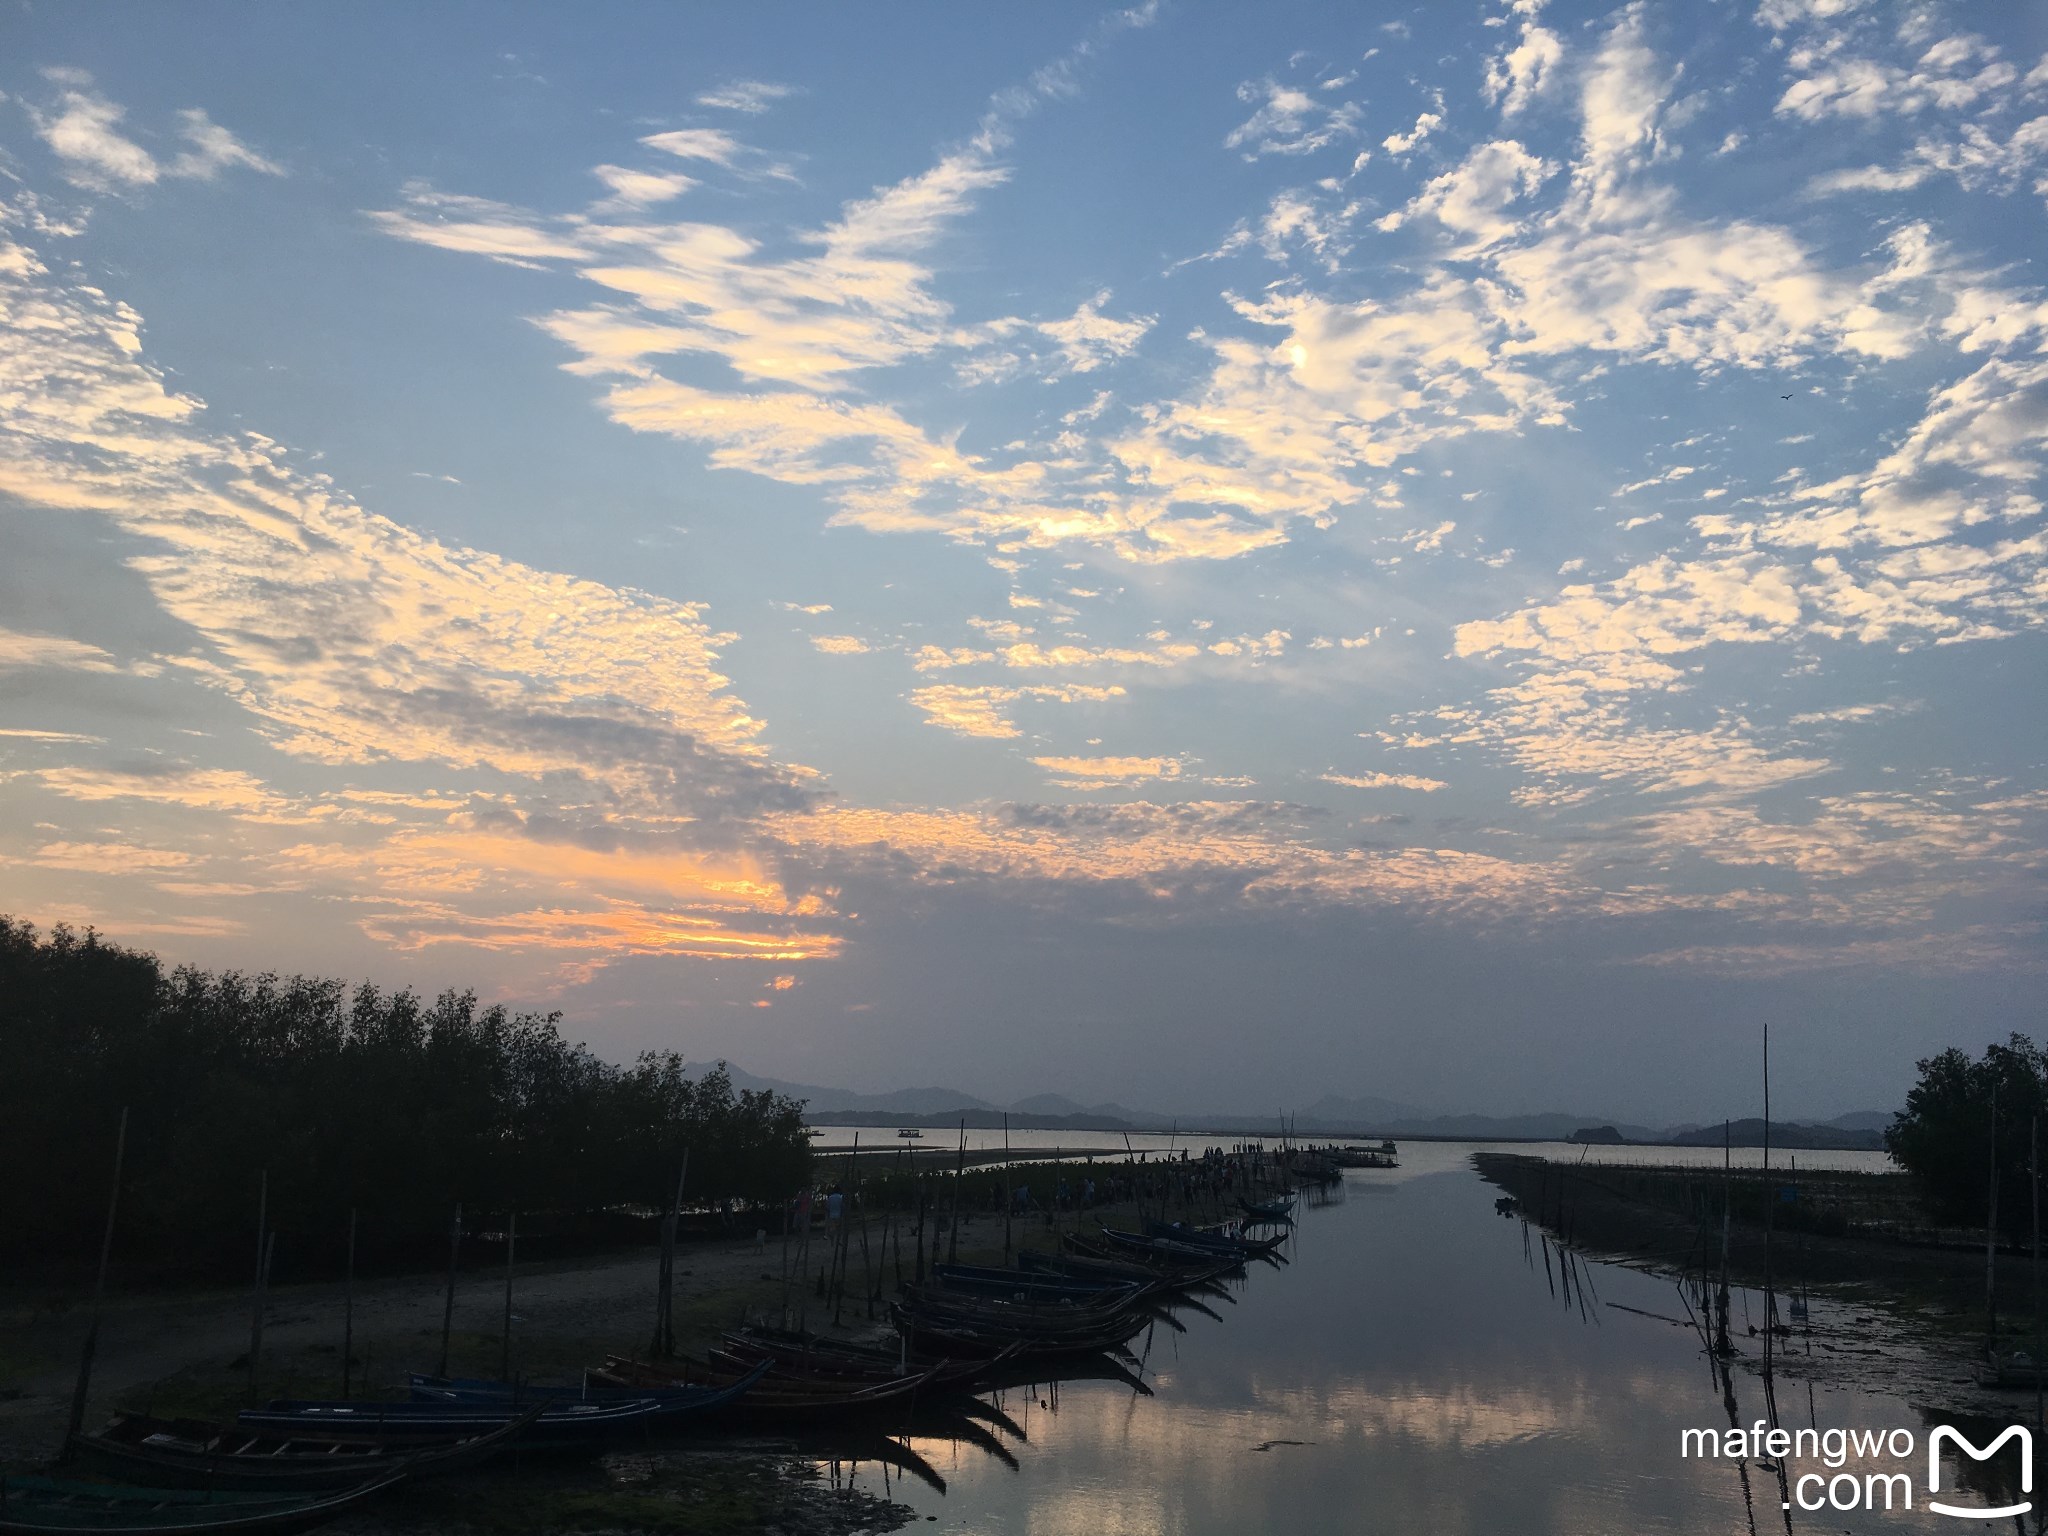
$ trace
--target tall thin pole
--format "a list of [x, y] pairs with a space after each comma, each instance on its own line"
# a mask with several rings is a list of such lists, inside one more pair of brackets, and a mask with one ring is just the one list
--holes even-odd
[[848, 1236], [851, 1223], [852, 1192], [855, 1162], [859, 1148], [860, 1133], [856, 1130], [853, 1145], [849, 1152], [847, 1167], [841, 1192], [840, 1212], [832, 1255], [830, 1284], [834, 1303], [833, 1321], [835, 1326], [840, 1325], [846, 1263], [849, 1252]]
[[513, 1379], [511, 1370], [515, 1250], [516, 1242], [516, 1211], [508, 1213], [501, 1363], [500, 1379], [509, 1383]]
[[1994, 1081], [1991, 1099], [1990, 1167], [1986, 1235], [1986, 1290], [1987, 1298], [1986, 1347], [1987, 1359], [1995, 1354], [1997, 1329], [1995, 1299], [1995, 1239], [1998, 1209], [1997, 1128], [1997, 1085]]
[[444, 1304], [444, 1319], [438, 1375], [446, 1378], [449, 1367], [450, 1341], [460, 1243], [462, 1234], [462, 1209], [459, 1201], [455, 1206], [449, 1233], [449, 1265]]
[[274, 1229], [266, 1234], [258, 1272], [250, 1357], [250, 1395], [252, 1399], [257, 1395], [257, 1391], [265, 1316], [267, 1312], [268, 1286], [273, 1264], [277, 1235]]
[[1003, 1117], [1005, 1159], [1004, 1163], [1005, 1177], [1004, 1181], [1005, 1197], [1004, 1254], [1006, 1265], [1012, 1249], [1011, 1220], [1015, 1208], [1013, 1171], [1010, 1158], [1009, 1117], [1005, 1111]]
[[349, 1213], [349, 1222], [344, 1299], [344, 1336], [342, 1349], [343, 1367], [341, 1395], [344, 1400], [350, 1398], [352, 1381], [353, 1289], [354, 1284], [357, 1229], [357, 1210], [352, 1207]]
[[82, 1350], [80, 1366], [62, 1455], [68, 1457], [72, 1442], [82, 1431], [95, 1355], [125, 1154], [125, 1141], [129, 1110], [124, 1106], [120, 1116], [112, 1182], [95, 1287], [91, 1318]]
[[2043, 1372], [2048, 1366], [2042, 1355], [2040, 1262], [2041, 1256], [2040, 1197], [2038, 1156], [2039, 1144], [2039, 1117], [2038, 1112], [2031, 1119], [2029, 1172], [2032, 1210], [2032, 1254], [2033, 1357], [2036, 1393], [2036, 1439], [2038, 1443], [2048, 1422], [2048, 1415], [2044, 1415], [2044, 1393]]
[[267, 1168], [259, 1176], [259, 1206], [252, 1299], [251, 1341], [249, 1352], [248, 1395], [254, 1401], [258, 1381], [264, 1304], [264, 1285], [266, 1262], [268, 1255], [267, 1204]]
[[1772, 1246], [1775, 1194], [1771, 1182], [1769, 1159], [1770, 1141], [1770, 1105], [1769, 1028], [1766, 1022], [1763, 1027], [1763, 1088], [1764, 1104], [1762, 1157], [1765, 1204], [1765, 1256], [1764, 1267], [1766, 1324], [1764, 1353], [1765, 1373], [1768, 1381], [1773, 1345], [1773, 1334], [1775, 1319], [1775, 1300], [1772, 1271]]
[[[963, 1116], [960, 1121], [956, 1174], [951, 1196], [951, 1211], [949, 1222], [948, 1263], [957, 1261], [959, 1221], [959, 1202], [961, 1185], [964, 1181], [964, 1161], [965, 1145]], [[936, 1261], [936, 1244], [934, 1244], [934, 1256]]]

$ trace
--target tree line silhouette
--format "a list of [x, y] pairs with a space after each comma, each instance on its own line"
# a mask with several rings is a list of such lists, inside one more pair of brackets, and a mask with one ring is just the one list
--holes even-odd
[[533, 1240], [584, 1243], [641, 1235], [674, 1197], [686, 1148], [690, 1206], [781, 1206], [809, 1173], [802, 1102], [768, 1092], [736, 1092], [723, 1065], [692, 1081], [677, 1052], [647, 1052], [621, 1067], [562, 1037], [559, 1016], [480, 1006], [473, 992], [444, 991], [437, 999], [329, 979], [164, 967], [155, 956], [60, 926], [48, 934], [0, 914], [0, 1168], [0, 1256], [17, 1275], [73, 1273], [98, 1251], [121, 1111], [129, 1112], [116, 1259], [160, 1277], [241, 1274], [253, 1250], [259, 1182], [267, 1185], [267, 1225], [280, 1235], [278, 1268], [308, 1275], [334, 1272], [347, 1242], [348, 1211], [359, 1211], [364, 1261], [399, 1265], [443, 1255], [457, 1202], [480, 1231], [517, 1209], [522, 1254]]

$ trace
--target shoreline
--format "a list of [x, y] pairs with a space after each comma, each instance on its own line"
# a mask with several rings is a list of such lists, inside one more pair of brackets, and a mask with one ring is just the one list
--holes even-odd
[[[1771, 1366], [1780, 1378], [1896, 1395], [1925, 1412], [2006, 1418], [2022, 1402], [2031, 1417], [2034, 1392], [1982, 1386], [1975, 1372], [1984, 1355], [1984, 1252], [1790, 1228], [1767, 1245], [1762, 1227], [1733, 1222], [1729, 1229], [1728, 1267], [1731, 1284], [1748, 1296], [1763, 1291], [1767, 1272], [1783, 1306], [1796, 1294], [1808, 1303], [1808, 1317], [1782, 1323]], [[1629, 1167], [1631, 1178], [1699, 1201], [1698, 1216], [1621, 1191], [1599, 1165], [1575, 1166], [1512, 1153], [1476, 1153], [1472, 1162], [1480, 1177], [1517, 1201], [1512, 1216], [1542, 1230], [1551, 1242], [1589, 1257], [1676, 1279], [1720, 1263], [1719, 1169]], [[2027, 1258], [2001, 1249], [1996, 1261], [1999, 1290], [2014, 1299], [2028, 1296]], [[1754, 1374], [1762, 1371], [1762, 1337], [1752, 1314], [1732, 1337], [1736, 1362]], [[2027, 1348], [2030, 1334], [2000, 1327], [2000, 1349]], [[1904, 1180], [1900, 1174], [1836, 1175], [1845, 1180]]]

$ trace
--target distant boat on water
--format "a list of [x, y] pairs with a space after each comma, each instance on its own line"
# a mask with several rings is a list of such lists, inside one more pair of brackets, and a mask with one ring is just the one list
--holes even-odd
[[921, 1129], [910, 1127], [898, 1128], [897, 1134], [900, 1138], [909, 1139], [922, 1139], [922, 1133]]

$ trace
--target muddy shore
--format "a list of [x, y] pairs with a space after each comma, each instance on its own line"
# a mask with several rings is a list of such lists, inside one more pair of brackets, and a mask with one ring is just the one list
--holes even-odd
[[[1933, 1413], [1996, 1416], [2033, 1413], [2034, 1393], [1986, 1387], [1976, 1379], [1986, 1342], [1985, 1251], [1777, 1225], [1767, 1240], [1762, 1224], [1737, 1219], [1729, 1224], [1728, 1267], [1732, 1283], [1746, 1289], [1737, 1309], [1733, 1343], [1739, 1363], [1758, 1371], [1763, 1355], [1761, 1291], [1768, 1281], [1777, 1296], [1781, 1325], [1772, 1362], [1780, 1378], [1893, 1394]], [[1517, 1202], [1514, 1215], [1580, 1254], [1673, 1278], [1672, 1325], [1695, 1327], [1679, 1293], [1679, 1278], [1707, 1266], [1717, 1276], [1721, 1261], [1720, 1197], [1715, 1170], [1563, 1164], [1527, 1155], [1481, 1151], [1473, 1156], [1478, 1172]], [[1999, 1319], [1998, 1350], [2030, 1349], [2030, 1271], [2027, 1256], [2003, 1250], [1997, 1256], [1997, 1286], [2009, 1309]], [[1886, 1208], [1910, 1199], [1902, 1175], [1840, 1175], [1843, 1202]], [[1825, 1199], [1817, 1185], [1801, 1194], [1814, 1207]], [[1802, 1219], [1816, 1226], [1840, 1225], [1808, 1212]], [[1804, 1320], [1791, 1315], [1795, 1296], [1806, 1305]]]
[[[910, 1515], [906, 1507], [831, 1483], [823, 1464], [788, 1441], [683, 1444], [658, 1456], [609, 1455], [573, 1468], [518, 1467], [425, 1483], [389, 1509], [375, 1509], [334, 1528], [347, 1534], [463, 1528], [499, 1536], [542, 1530], [779, 1531], [788, 1536], [840, 1536], [897, 1529]], [[336, 1281], [275, 1287], [266, 1308], [260, 1373], [252, 1387], [248, 1361], [253, 1307], [247, 1289], [111, 1295], [104, 1306], [87, 1423], [96, 1425], [117, 1409], [219, 1420], [253, 1399], [339, 1396], [345, 1289]], [[915, 1239], [898, 1213], [887, 1246], [879, 1210], [849, 1229], [846, 1294], [837, 1309], [818, 1292], [831, 1250], [821, 1221], [808, 1245], [754, 1234], [688, 1242], [677, 1251], [674, 1315], [682, 1352], [697, 1353], [723, 1329], [749, 1319], [790, 1323], [846, 1337], [890, 1337], [885, 1301], [869, 1307], [869, 1292], [894, 1293], [898, 1263], [907, 1279], [915, 1265]], [[570, 1382], [608, 1353], [645, 1354], [653, 1331], [658, 1254], [640, 1248], [585, 1258], [514, 1266], [512, 1368], [523, 1380]], [[0, 1293], [0, 1465], [19, 1471], [45, 1464], [62, 1441], [90, 1309], [86, 1298]], [[447, 1276], [441, 1272], [357, 1281], [353, 1301], [353, 1396], [402, 1398], [406, 1372], [438, 1367]], [[505, 1271], [486, 1267], [462, 1271], [456, 1286], [448, 1362], [451, 1373], [497, 1377], [504, 1354]], [[1141, 1223], [1135, 1202], [1015, 1218], [1010, 1247], [1055, 1249], [1067, 1231]], [[1006, 1229], [1001, 1213], [962, 1211], [957, 1253], [962, 1262], [1002, 1263]], [[926, 1232], [928, 1260], [949, 1246], [947, 1232]], [[1171, 1213], [1208, 1220], [1223, 1213], [1206, 1208]]]

